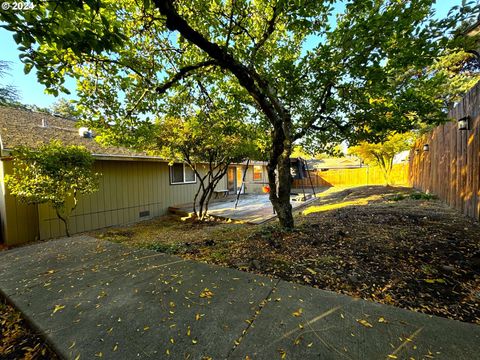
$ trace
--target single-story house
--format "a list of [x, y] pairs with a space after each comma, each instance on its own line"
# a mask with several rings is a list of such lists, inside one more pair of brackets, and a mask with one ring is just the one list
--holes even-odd
[[[49, 204], [27, 205], [10, 195], [3, 180], [5, 175], [12, 172], [12, 158], [9, 151], [16, 146], [21, 145], [33, 147], [57, 139], [68, 145], [82, 145], [92, 153], [95, 159], [95, 170], [101, 174], [99, 192], [82, 197], [70, 220], [71, 234], [112, 226], [131, 223], [166, 214], [169, 206], [191, 202], [199, 185], [194, 172], [184, 163], [176, 163], [170, 166], [168, 160], [120, 147], [103, 147], [92, 138], [81, 134], [75, 121], [42, 113], [0, 106], [0, 242], [10, 245], [64, 236], [64, 227]], [[261, 193], [263, 185], [267, 182], [266, 163], [255, 161], [249, 163], [245, 177], [245, 183], [242, 188], [243, 174], [247, 163], [230, 165], [227, 175], [218, 184], [217, 189], [228, 190], [235, 194], [241, 187], [245, 193]], [[204, 165], [198, 164], [200, 171]]]

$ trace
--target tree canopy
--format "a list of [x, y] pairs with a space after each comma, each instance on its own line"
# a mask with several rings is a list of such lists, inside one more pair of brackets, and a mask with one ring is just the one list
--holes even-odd
[[154, 118], [165, 113], [169, 103], [174, 102], [180, 91], [202, 91], [237, 106], [236, 118], [241, 121], [262, 123], [270, 129], [268, 175], [271, 190], [270, 198], [283, 226], [293, 227], [293, 219], [290, 203], [290, 154], [295, 143], [306, 138], [310, 144], [335, 143], [347, 138], [356, 141], [369, 138], [379, 139], [390, 131], [406, 131], [419, 121], [434, 123], [445, 120], [445, 108], [435, 89], [445, 78], [424, 74], [444, 49], [461, 46], [451, 35], [457, 23], [473, 16], [478, 9], [471, 3], [451, 12], [446, 20], [435, 20], [431, 0], [400, 1], [378, 0], [352, 1], [314, 1], [258, 0], [216, 1], [150, 0], [136, 1], [86, 0], [79, 2], [60, 0], [54, 2], [40, 2], [32, 11], [0, 13], [6, 29], [13, 31], [27, 71], [36, 66], [39, 81], [54, 95], [66, 90], [63, 86], [65, 75], [78, 78], [82, 109], [92, 121], [91, 127], [125, 131], [139, 138], [148, 139]]
[[[18, 102], [20, 97], [18, 90], [15, 86], [8, 84], [0, 85], [0, 105], [6, 105]], [[9, 62], [3, 61], [0, 60], [0, 79], [5, 77], [10, 72], [10, 66]]]
[[73, 120], [78, 120], [80, 113], [76, 108], [74, 103], [71, 101], [67, 100], [63, 98], [61, 98], [54, 102], [50, 108], [50, 112], [54, 115], [59, 116]]

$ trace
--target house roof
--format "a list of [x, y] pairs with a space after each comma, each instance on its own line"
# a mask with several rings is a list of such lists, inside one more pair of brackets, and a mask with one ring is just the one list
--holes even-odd
[[352, 168], [356, 168], [360, 167], [360, 161], [354, 158], [345, 157], [339, 158], [335, 158], [331, 158], [317, 159], [313, 159], [307, 160], [307, 164], [310, 169], [337, 169]]
[[38, 112], [2, 106], [0, 106], [0, 142], [2, 155], [6, 155], [9, 151], [16, 146], [22, 145], [35, 148], [42, 144], [47, 143], [54, 139], [60, 140], [65, 144], [83, 146], [93, 154], [97, 158], [121, 159], [125, 160], [134, 159], [166, 161], [159, 157], [149, 156], [145, 153], [134, 151], [123, 147], [107, 146], [103, 146], [92, 138], [84, 138], [79, 135], [78, 126], [76, 121], [71, 120], [60, 117]]
[[[86, 138], [79, 135], [79, 124], [74, 120], [39, 112], [3, 106], [0, 106], [0, 155], [5, 156], [16, 146], [22, 145], [35, 148], [52, 140], [60, 140], [62, 144], [84, 146], [96, 159], [157, 161], [168, 162], [166, 159], [156, 156], [151, 156], [144, 152], [135, 151], [124, 147], [110, 146], [104, 146], [100, 144], [92, 138]], [[249, 165], [261, 165], [266, 166], [267, 162], [250, 160]], [[245, 165], [246, 161], [241, 164]]]

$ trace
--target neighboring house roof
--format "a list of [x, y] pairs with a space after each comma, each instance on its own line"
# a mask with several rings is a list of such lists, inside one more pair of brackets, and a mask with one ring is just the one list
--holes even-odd
[[[466, 30], [464, 34], [469, 37], [479, 36], [480, 32], [480, 18]], [[476, 58], [480, 57], [480, 41], [476, 40], [474, 49], [470, 50], [476, 53], [474, 54], [478, 57]]]
[[313, 159], [307, 160], [307, 164], [310, 169], [314, 169], [318, 170], [325, 169], [335, 169], [356, 168], [361, 167], [360, 160], [353, 158], [342, 157], [344, 158], [333, 158], [317, 159]]
[[393, 162], [395, 164], [399, 164], [407, 162], [409, 160], [410, 150], [406, 150], [395, 155]]
[[480, 16], [475, 23], [474, 23], [466, 29], [465, 34], [468, 36], [473, 36], [477, 35], [480, 31]]
[[96, 158], [137, 159], [164, 161], [161, 157], [149, 156], [145, 153], [134, 151], [123, 147], [107, 146], [102, 146], [92, 138], [85, 138], [79, 135], [79, 131], [76, 121], [71, 120], [60, 117], [38, 112], [2, 106], [0, 106], [0, 141], [2, 155], [5, 155], [10, 150], [16, 146], [22, 145], [35, 148], [42, 144], [47, 143], [54, 139], [62, 141], [65, 145], [76, 145], [83, 146], [91, 152]]

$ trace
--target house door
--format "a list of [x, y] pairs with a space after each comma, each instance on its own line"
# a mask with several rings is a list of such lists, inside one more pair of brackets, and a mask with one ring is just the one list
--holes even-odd
[[245, 187], [242, 188], [243, 179], [244, 173], [246, 167], [244, 166], [240, 166], [238, 167], [237, 168], [237, 193], [240, 191], [242, 191], [242, 193], [245, 193]]
[[227, 189], [232, 193], [236, 193], [236, 180], [237, 176], [236, 171], [236, 167], [229, 167], [227, 173]]

